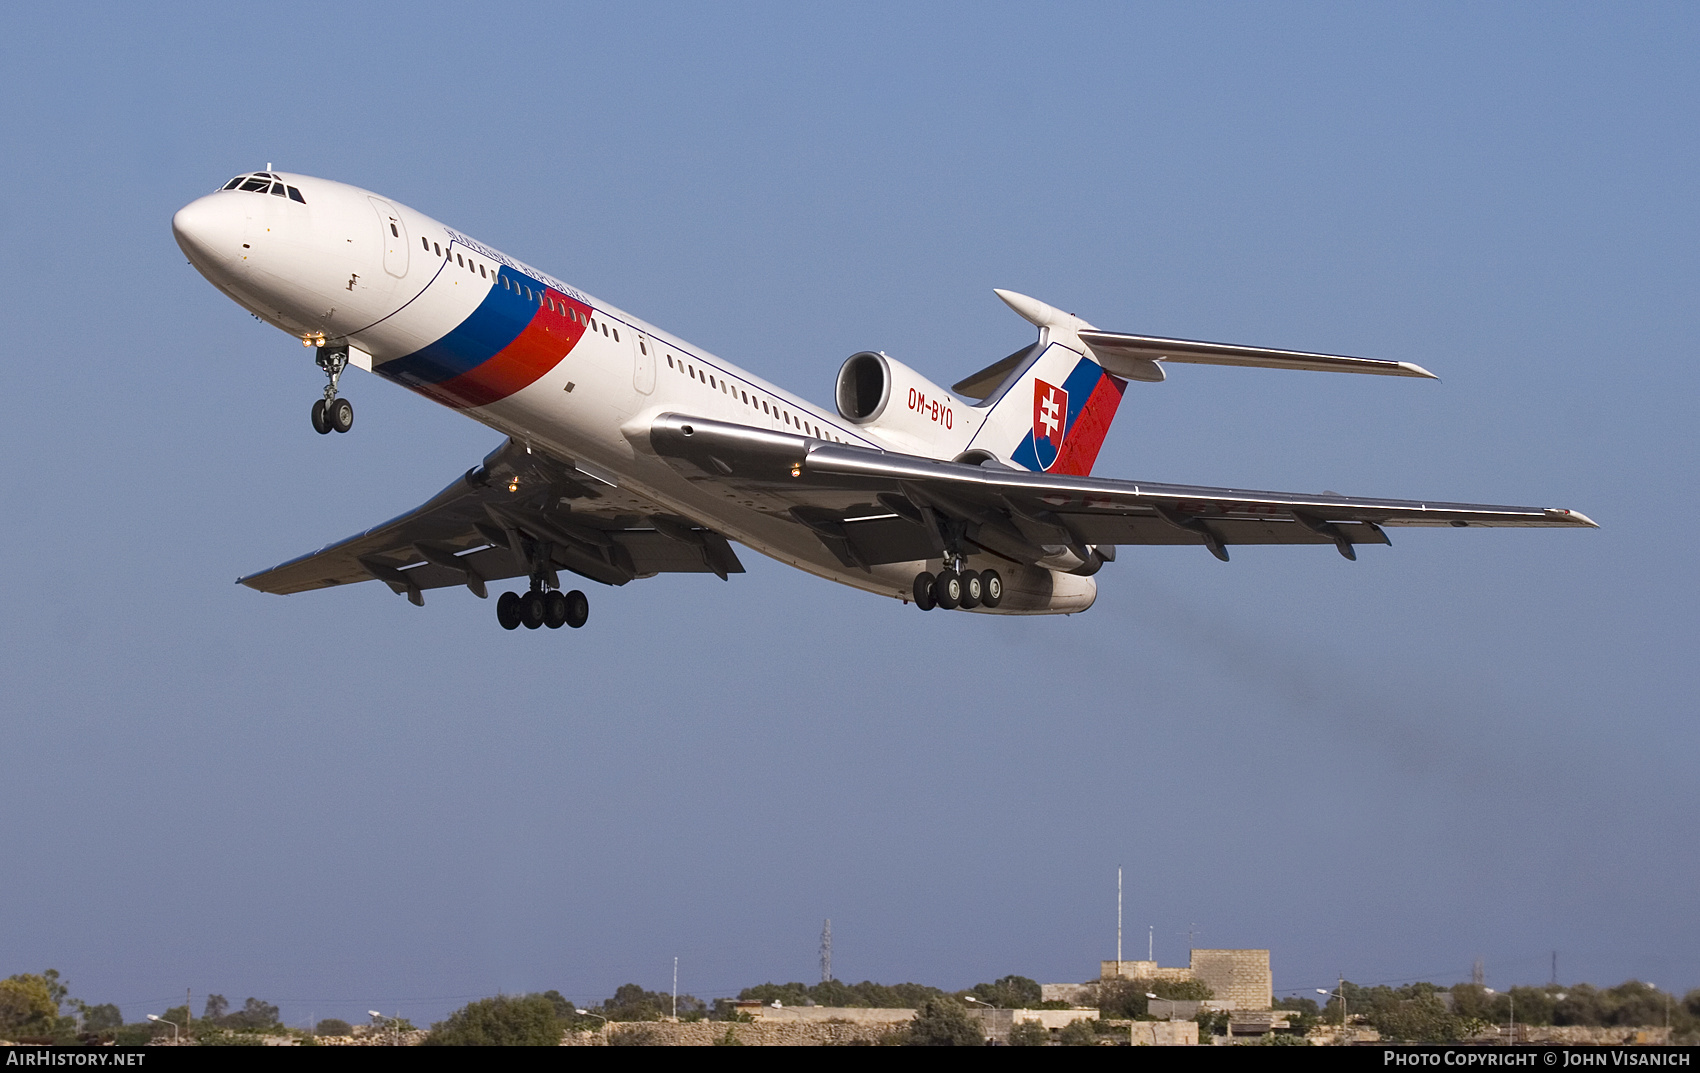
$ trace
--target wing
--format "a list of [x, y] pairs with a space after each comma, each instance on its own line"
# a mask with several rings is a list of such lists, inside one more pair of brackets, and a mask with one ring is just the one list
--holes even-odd
[[843, 563], [862, 566], [935, 557], [958, 534], [992, 553], [1030, 565], [1071, 550], [1083, 563], [1092, 561], [1088, 546], [1127, 544], [1200, 544], [1226, 561], [1228, 544], [1333, 544], [1349, 559], [1356, 544], [1387, 543], [1386, 527], [1595, 527], [1585, 515], [1561, 509], [1295, 494], [1059, 476], [948, 462], [833, 443], [674, 414], [660, 416], [649, 432], [650, 446], [688, 477], [740, 487], [771, 512], [783, 511], [815, 532]]
[[510, 441], [420, 507], [371, 529], [268, 570], [238, 579], [239, 583], [263, 592], [286, 594], [376, 579], [421, 605], [423, 590], [463, 584], [481, 597], [486, 596], [485, 582], [540, 573], [554, 582], [560, 568], [612, 586], [666, 572], [742, 573], [744, 568], [724, 537], [670, 514], [581, 467], [562, 463]]

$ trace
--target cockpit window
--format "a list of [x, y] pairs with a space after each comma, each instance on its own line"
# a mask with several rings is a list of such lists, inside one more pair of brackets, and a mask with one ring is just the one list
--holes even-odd
[[266, 193], [289, 199], [304, 205], [306, 201], [298, 188], [284, 184], [277, 175], [267, 172], [261, 172], [237, 176], [225, 184], [221, 189], [226, 191], [233, 190]]

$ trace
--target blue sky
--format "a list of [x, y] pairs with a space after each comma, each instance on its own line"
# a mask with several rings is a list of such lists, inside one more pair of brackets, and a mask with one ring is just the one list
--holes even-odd
[[[1127, 949], [1183, 964], [1188, 945], [1270, 947], [1278, 988], [1465, 977], [1479, 955], [1492, 985], [1563, 979], [1700, 987], [1695, 690], [1696, 368], [1696, 11], [1689, 5], [537, 5], [246, 8], [43, 5], [9, 11], [0, 43], [1, 488], [13, 534], [0, 617], [0, 974], [59, 967], [79, 995], [140, 1015], [209, 991], [278, 1001], [289, 1021], [391, 1009], [425, 1022], [483, 994], [554, 988], [589, 1003], [629, 980], [714, 996], [763, 980], [813, 979], [821, 919], [833, 918], [837, 976], [960, 987], [1008, 973], [1078, 981], [1114, 954], [1115, 868], [1127, 868]], [[186, 266], [168, 230], [176, 207], [266, 162], [383, 191], [817, 401], [847, 354], [880, 348], [946, 384], [1031, 340], [990, 288], [1026, 291], [1106, 328], [1417, 361], [1442, 382], [1180, 367], [1164, 385], [1132, 385], [1096, 472], [1151, 480], [1575, 507], [1601, 531], [1409, 531], [1349, 564], [1326, 548], [1244, 548], [1225, 566], [1197, 548], [1128, 549], [1086, 615], [1036, 621], [919, 613], [744, 555], [742, 578], [664, 578], [596, 592], [585, 631], [501, 632], [489, 604], [446, 589], [419, 611], [376, 585], [276, 599], [230, 582], [420, 503], [497, 443], [496, 433], [361, 373], [344, 380], [360, 419], [348, 437], [313, 436], [306, 415], [321, 378], [296, 342], [250, 319]]]

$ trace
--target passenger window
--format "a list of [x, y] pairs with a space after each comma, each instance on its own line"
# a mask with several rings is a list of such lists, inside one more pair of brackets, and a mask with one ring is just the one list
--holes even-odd
[[422, 236], [422, 246], [428, 254], [430, 251], [430, 242], [427, 237]]
[[647, 349], [645, 344], [640, 338], [640, 352], [647, 355]]
[[433, 243], [434, 250], [437, 256], [442, 256], [442, 251], [440, 245]]
[[764, 400], [761, 405], [764, 413], [769, 413], [768, 403]]
[[389, 226], [393, 236], [399, 238], [399, 231], [397, 228], [396, 224], [392, 222]]
[[667, 357], [668, 367], [673, 368], [674, 366], [673, 357], [669, 354]]
[[614, 341], [619, 342], [619, 336], [616, 328], [613, 332], [613, 337]]
[[484, 266], [478, 265], [478, 270], [481, 276], [485, 276], [486, 274]]

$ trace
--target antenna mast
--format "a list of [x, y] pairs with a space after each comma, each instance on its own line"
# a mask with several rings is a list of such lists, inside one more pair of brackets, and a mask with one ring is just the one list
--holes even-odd
[[1118, 865], [1117, 904], [1117, 943], [1116, 947], [1117, 959], [1117, 977], [1121, 976], [1122, 970], [1121, 965], [1123, 958], [1123, 868]]

